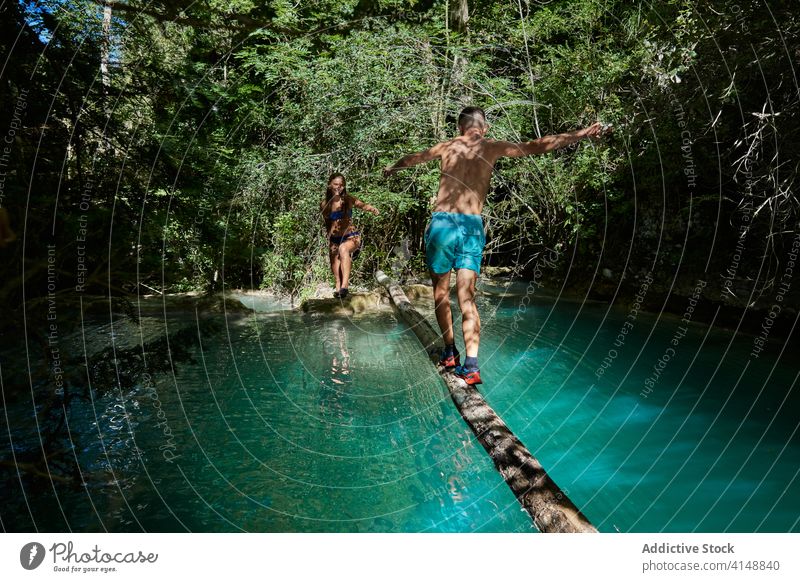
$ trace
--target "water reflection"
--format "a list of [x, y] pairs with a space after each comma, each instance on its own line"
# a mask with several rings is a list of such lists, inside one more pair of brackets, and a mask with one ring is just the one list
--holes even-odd
[[326, 342], [326, 348], [330, 352], [332, 363], [331, 361], [330, 378], [331, 382], [338, 385], [345, 385], [351, 383], [350, 360], [350, 353], [347, 346], [347, 333], [343, 325], [339, 322], [335, 322], [331, 329], [333, 338]]
[[351, 388], [353, 380], [352, 375], [348, 332], [343, 322], [339, 321], [331, 321], [325, 332], [322, 342], [324, 358], [324, 371], [319, 381], [319, 391], [317, 401], [318, 417], [330, 423], [325, 429], [330, 438], [337, 437], [331, 432], [336, 425], [352, 424], [353, 416], [353, 405]]

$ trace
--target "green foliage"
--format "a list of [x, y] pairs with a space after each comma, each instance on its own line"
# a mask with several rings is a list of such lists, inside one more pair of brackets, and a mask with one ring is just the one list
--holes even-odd
[[[111, 35], [104, 38], [101, 4], [87, 0], [54, 1], [3, 5], [3, 38], [19, 38], [27, 50], [10, 52], [8, 83], [0, 88], [4, 102], [13, 103], [31, 77], [44, 98], [27, 109], [29, 134], [20, 134], [17, 175], [26, 177], [36, 156], [32, 203], [46, 209], [58, 205], [56, 230], [74, 239], [78, 217], [87, 214], [95, 241], [88, 258], [97, 284], [111, 277], [124, 290], [141, 283], [168, 290], [230, 286], [281, 288], [301, 297], [331, 276], [319, 207], [330, 172], [344, 172], [351, 193], [381, 210], [379, 218], [356, 211], [355, 222], [364, 235], [365, 248], [355, 265], [354, 283], [368, 283], [375, 268], [390, 269], [397, 260], [395, 246], [405, 240], [413, 255], [407, 267], [422, 271], [423, 232], [438, 183], [438, 167], [429, 163], [384, 180], [379, 170], [399, 157], [454, 135], [456, 113], [468, 102], [487, 108], [493, 138], [517, 141], [575, 129], [599, 119], [615, 125], [614, 135], [597, 144], [583, 143], [543, 157], [499, 162], [485, 211], [490, 233], [489, 262], [522, 266], [545, 248], [576, 248], [575, 260], [591, 262], [602, 255], [638, 271], [662, 242], [736, 237], [736, 211], [749, 201], [762, 208], [752, 223], [753, 239], [768, 241], [762, 255], [774, 255], [799, 217], [790, 189], [796, 174], [798, 118], [790, 56], [799, 50], [800, 20], [788, 3], [776, 2], [768, 15], [755, 3], [670, 1], [633, 4], [616, 0], [561, 0], [548, 3], [471, 1], [468, 31], [457, 35], [446, 13], [447, 3], [405, 0], [297, 2], [222, 1], [114, 4]], [[110, 86], [102, 86], [98, 65], [105, 46], [111, 46]], [[694, 166], [715, 171], [698, 173], [695, 185], [686, 180], [686, 132]], [[52, 227], [43, 216], [27, 224], [30, 233], [48, 233]], [[774, 49], [775, 21], [780, 22], [785, 51]], [[22, 195], [30, 185], [8, 182], [5, 192]], [[22, 208], [10, 208], [15, 223], [22, 219]], [[634, 236], [638, 253], [629, 258]]]

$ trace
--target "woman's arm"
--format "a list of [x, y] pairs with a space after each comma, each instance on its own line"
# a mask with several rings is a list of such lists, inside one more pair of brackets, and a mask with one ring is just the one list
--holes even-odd
[[320, 211], [326, 231], [330, 231], [331, 226], [331, 222], [329, 218], [329, 212], [326, 212], [330, 205], [327, 201], [323, 199], [320, 203]]
[[377, 216], [379, 213], [378, 209], [352, 196], [348, 196], [351, 200], [351, 205], [365, 211], [370, 212]]

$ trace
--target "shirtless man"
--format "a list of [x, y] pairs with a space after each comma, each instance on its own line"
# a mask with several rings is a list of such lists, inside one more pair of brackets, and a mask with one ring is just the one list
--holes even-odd
[[[431, 220], [425, 232], [426, 262], [432, 275], [436, 317], [442, 333], [445, 346], [439, 364], [462, 378], [470, 385], [481, 383], [477, 357], [480, 337], [480, 318], [474, 301], [476, 280], [479, 273], [485, 239], [481, 214], [495, 162], [502, 157], [519, 157], [547, 153], [584, 139], [600, 136], [601, 124], [596, 123], [587, 128], [568, 133], [546, 136], [529, 142], [517, 143], [493, 140], [485, 138], [488, 127], [483, 109], [468, 106], [460, 114], [458, 120], [459, 137], [440, 143], [427, 150], [406, 156], [383, 170], [384, 176], [392, 175], [398, 170], [437, 159], [441, 159], [441, 172], [438, 192]], [[449, 295], [450, 273], [453, 268], [457, 270], [457, 296], [462, 315], [462, 328], [466, 352], [465, 364], [460, 366], [460, 355], [455, 346]]]

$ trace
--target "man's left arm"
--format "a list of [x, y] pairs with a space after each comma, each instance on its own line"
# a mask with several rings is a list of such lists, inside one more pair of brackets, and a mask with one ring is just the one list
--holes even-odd
[[501, 141], [493, 142], [492, 146], [495, 157], [521, 157], [547, 153], [567, 146], [586, 138], [596, 138], [601, 135], [602, 125], [598, 122], [588, 127], [568, 133], [548, 135], [529, 142], [516, 143]]

